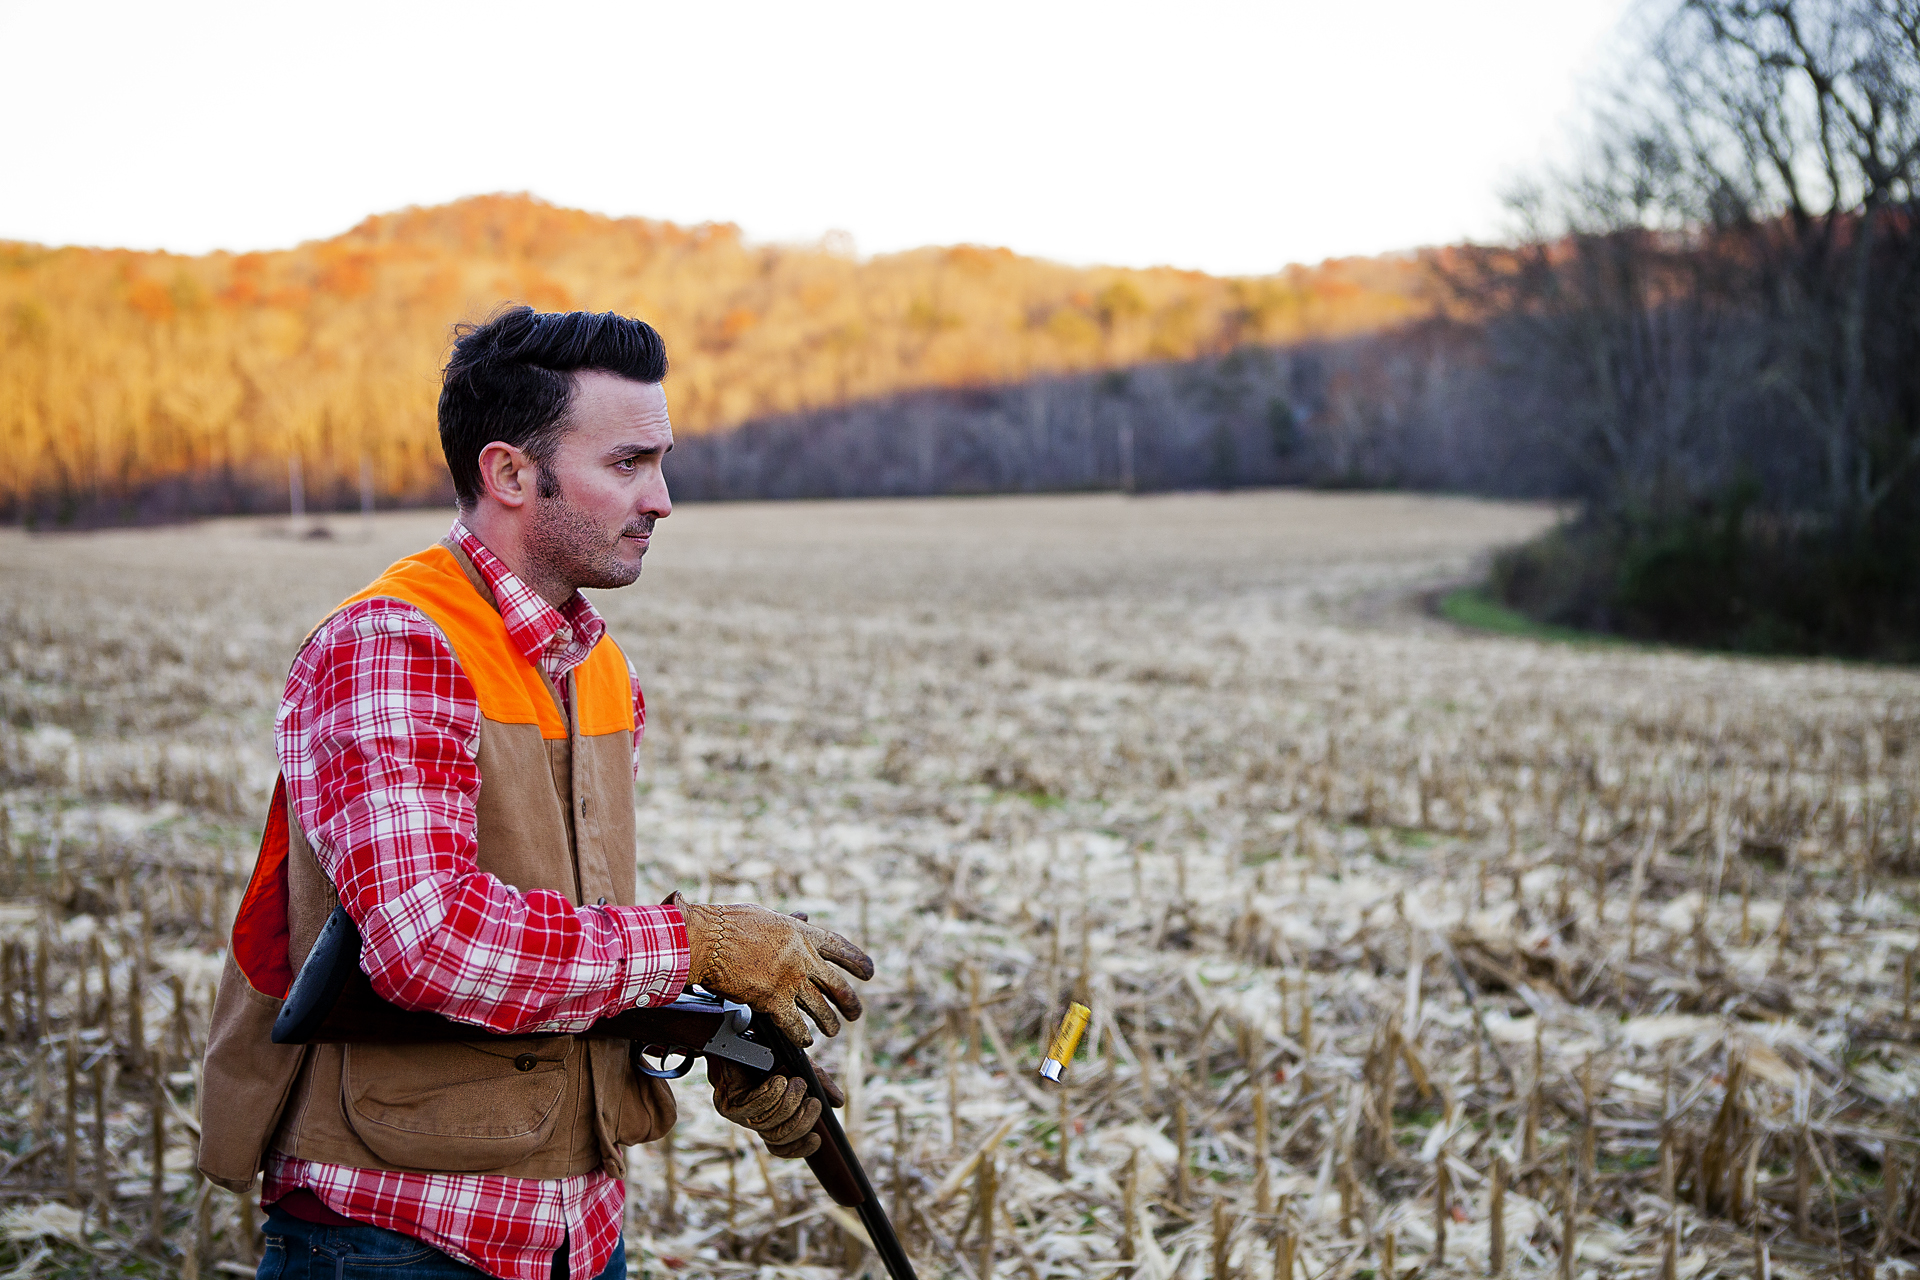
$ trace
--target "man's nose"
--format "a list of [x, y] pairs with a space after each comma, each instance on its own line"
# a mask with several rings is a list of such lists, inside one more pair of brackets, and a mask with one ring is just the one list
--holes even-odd
[[671, 514], [672, 505], [668, 486], [664, 476], [659, 476], [651, 486], [642, 494], [641, 513], [657, 519], [665, 518]]

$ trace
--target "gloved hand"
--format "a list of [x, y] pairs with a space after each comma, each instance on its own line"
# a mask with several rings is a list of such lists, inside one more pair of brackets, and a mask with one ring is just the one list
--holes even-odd
[[797, 1047], [811, 1045], [814, 1035], [799, 1012], [805, 1010], [828, 1036], [836, 1035], [841, 1025], [834, 1008], [850, 1020], [861, 1016], [861, 1001], [842, 972], [866, 980], [875, 973], [871, 958], [843, 937], [807, 923], [804, 917], [787, 916], [753, 904], [691, 904], [676, 892], [666, 902], [683, 907], [686, 920], [690, 953], [689, 982], [764, 1012]]
[[[708, 1057], [708, 1077], [713, 1085], [715, 1110], [726, 1119], [759, 1133], [771, 1154], [781, 1158], [804, 1158], [818, 1151], [821, 1139], [811, 1131], [821, 1115], [821, 1101], [808, 1096], [804, 1080], [775, 1074], [750, 1087], [751, 1072], [730, 1060]], [[846, 1098], [826, 1070], [816, 1064], [814, 1071], [833, 1106], [844, 1106]]]

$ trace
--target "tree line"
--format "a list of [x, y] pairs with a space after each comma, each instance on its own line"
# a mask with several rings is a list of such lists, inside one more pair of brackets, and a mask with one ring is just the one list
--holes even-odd
[[550, 309], [615, 310], [652, 321], [669, 341], [674, 418], [684, 435], [726, 429], [752, 420], [886, 397], [908, 389], [989, 385], [1217, 353], [1239, 345], [1371, 332], [1422, 312], [1427, 275], [1411, 256], [1348, 260], [1236, 280], [1171, 269], [1075, 268], [965, 244], [861, 259], [832, 237], [817, 245], [752, 245], [733, 227], [608, 218], [520, 196], [487, 196], [370, 218], [341, 236], [280, 252], [196, 256], [0, 243], [0, 439], [12, 464], [0, 481], [0, 518], [59, 527], [282, 507], [296, 465], [313, 505], [356, 505], [368, 479], [381, 503], [442, 500], [448, 491], [433, 429], [438, 370], [456, 321], [483, 317], [508, 299]]
[[1436, 317], [1383, 334], [1278, 347], [1241, 346], [1222, 355], [987, 387], [914, 391], [824, 410], [769, 417], [729, 431], [690, 437], [677, 444], [669, 469], [676, 496], [696, 500], [835, 498], [1090, 490], [1146, 491], [1274, 485], [1471, 491], [1506, 496], [1540, 496], [1570, 492], [1573, 477], [1547, 435], [1519, 418], [1492, 418], [1485, 409], [1493, 389], [1481, 327]]

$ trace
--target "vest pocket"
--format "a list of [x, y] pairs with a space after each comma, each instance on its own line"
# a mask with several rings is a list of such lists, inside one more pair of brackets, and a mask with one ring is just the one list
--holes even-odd
[[654, 1141], [666, 1135], [675, 1125], [677, 1113], [674, 1094], [667, 1082], [640, 1074], [631, 1067], [627, 1041], [593, 1041], [595, 1091], [600, 1104], [602, 1122], [614, 1145], [622, 1147]]
[[428, 1045], [346, 1045], [342, 1075], [342, 1104], [348, 1124], [364, 1144], [383, 1161], [399, 1167], [442, 1172], [483, 1172], [512, 1166], [545, 1147], [561, 1117], [579, 1041], [570, 1035], [530, 1040]]

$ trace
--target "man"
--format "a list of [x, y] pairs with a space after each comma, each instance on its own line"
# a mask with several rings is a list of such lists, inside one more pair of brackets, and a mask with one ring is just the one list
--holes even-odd
[[[200, 1166], [214, 1182], [243, 1191], [261, 1169], [269, 1212], [261, 1277], [339, 1276], [355, 1265], [410, 1275], [585, 1280], [623, 1276], [624, 1146], [665, 1135], [675, 1120], [671, 1091], [631, 1070], [624, 1045], [571, 1034], [620, 1009], [668, 1002], [691, 981], [768, 1011], [796, 1043], [812, 1042], [802, 1010], [830, 1036], [861, 1007], [847, 976], [871, 977], [871, 960], [840, 936], [753, 905], [635, 904], [633, 778], [646, 707], [630, 668], [579, 588], [625, 587], [637, 578], [656, 523], [672, 511], [661, 463], [672, 446], [662, 340], [649, 325], [613, 314], [539, 314], [521, 306], [461, 331], [444, 373], [438, 424], [460, 511], [445, 541], [399, 563], [321, 622], [296, 656], [275, 724], [282, 775], [217, 997], [204, 1080]], [[362, 967], [387, 1001], [533, 1039], [438, 1045], [271, 1046], [266, 1030], [291, 978], [336, 901], [363, 933]], [[751, 1090], [731, 1064], [711, 1063], [716, 1106], [788, 1157], [812, 1153], [819, 1107], [799, 1081], [775, 1076]]]

